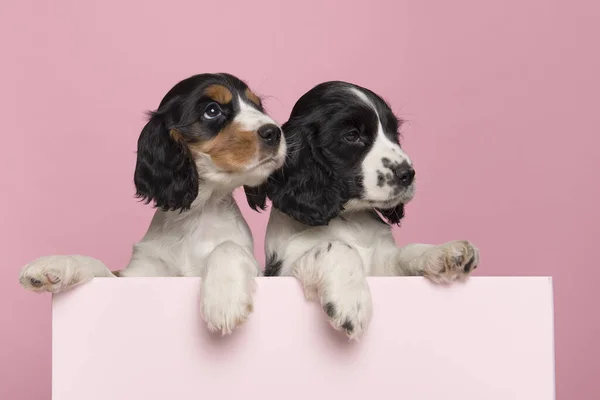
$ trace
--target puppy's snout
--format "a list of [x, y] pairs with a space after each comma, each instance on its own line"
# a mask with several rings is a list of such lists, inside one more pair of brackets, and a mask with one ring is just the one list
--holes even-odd
[[394, 169], [394, 173], [399, 183], [403, 186], [409, 186], [413, 182], [415, 175], [415, 171], [411, 165], [406, 162], [403, 162]]
[[278, 146], [281, 138], [281, 129], [277, 126], [273, 124], [267, 124], [260, 127], [257, 131], [258, 135], [260, 136], [264, 143], [270, 146]]

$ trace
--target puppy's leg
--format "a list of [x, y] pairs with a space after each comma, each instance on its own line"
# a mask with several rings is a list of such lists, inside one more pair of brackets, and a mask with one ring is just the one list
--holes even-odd
[[62, 256], [47, 256], [39, 258], [24, 266], [20, 274], [20, 283], [25, 289], [37, 292], [45, 292], [58, 293], [87, 282], [96, 277], [114, 277], [115, 275], [100, 261], [91, 257], [76, 255], [64, 255]]
[[443, 284], [455, 281], [465, 280], [469, 275], [479, 265], [479, 250], [468, 241], [452, 241], [441, 245], [419, 244], [411, 244], [397, 250], [392, 260], [394, 269], [398, 275], [411, 275], [424, 276], [434, 282]]
[[361, 258], [356, 250], [343, 242], [335, 241], [322, 243], [305, 254], [294, 264], [293, 273], [303, 285], [306, 297], [311, 300], [318, 298], [331, 324], [335, 329], [344, 331], [350, 339], [358, 339], [366, 329], [371, 318], [372, 310], [371, 295], [367, 283]]
[[206, 322], [210, 331], [220, 331], [223, 335], [231, 333], [234, 328], [247, 320], [253, 310], [253, 301], [252, 296], [254, 289], [255, 282], [254, 278], [258, 276], [260, 272], [258, 264], [249, 250], [231, 241], [227, 241], [217, 246], [209, 256], [202, 280], [201, 306], [202, 316]]

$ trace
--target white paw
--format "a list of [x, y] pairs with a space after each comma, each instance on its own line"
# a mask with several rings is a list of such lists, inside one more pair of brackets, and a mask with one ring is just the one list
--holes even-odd
[[358, 339], [367, 328], [372, 316], [372, 304], [371, 295], [366, 280], [351, 287], [340, 287], [335, 290], [329, 290], [322, 293], [321, 302], [323, 309], [327, 315], [332, 326], [337, 330], [343, 331], [351, 339]]
[[209, 277], [203, 282], [202, 299], [202, 316], [207, 324], [210, 332], [221, 332], [222, 335], [230, 334], [236, 327], [244, 323], [249, 317], [253, 311], [253, 302], [252, 295], [254, 288], [254, 279], [227, 281], [221, 281]]
[[36, 292], [47, 292], [56, 293], [67, 290], [77, 285], [90, 281], [94, 276], [93, 270], [89, 265], [100, 262], [90, 257], [66, 255], [68, 256], [47, 256], [39, 258], [26, 265], [21, 271], [19, 279], [20, 283], [25, 289]]
[[425, 277], [436, 283], [445, 284], [455, 281], [465, 280], [474, 269], [476, 269], [479, 263], [479, 250], [468, 241], [453, 241], [435, 247], [427, 252], [424, 259], [425, 264], [423, 268]]
[[238, 326], [244, 323], [249, 317], [253, 310], [253, 301], [252, 296], [255, 286], [254, 278], [257, 276], [259, 269], [249, 249], [245, 249], [232, 242], [224, 242], [215, 248], [209, 258], [205, 276], [202, 280], [201, 307], [202, 316], [211, 332], [220, 332], [224, 335], [229, 334]]

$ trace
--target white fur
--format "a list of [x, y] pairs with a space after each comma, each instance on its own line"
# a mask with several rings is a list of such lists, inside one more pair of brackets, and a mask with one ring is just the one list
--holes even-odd
[[[369, 289], [365, 279], [365, 270], [361, 256], [355, 248], [351, 248], [344, 242], [335, 240], [315, 245], [292, 264], [286, 264], [287, 269], [292, 265], [292, 272], [303, 284], [305, 296], [309, 300], [318, 299], [326, 312], [330, 309], [330, 322], [335, 329], [345, 330], [350, 338], [358, 338], [362, 332], [367, 326], [372, 314], [371, 297]], [[344, 325], [352, 323], [352, 330], [348, 330]], [[326, 268], [327, 264], [331, 268]]]
[[[176, 276], [190, 277], [199, 276], [204, 278], [202, 284], [202, 315], [210, 329], [226, 334], [248, 317], [252, 308], [253, 279], [261, 273], [253, 255], [253, 243], [250, 230], [230, 192], [220, 193], [203, 188], [203, 192], [188, 211], [181, 213], [177, 211], [157, 211], [146, 234], [141, 241], [134, 246], [132, 258], [127, 267], [118, 274], [123, 277]], [[89, 281], [94, 277], [110, 277], [114, 276], [104, 264], [90, 257], [80, 256], [50, 256], [38, 259], [25, 266], [21, 273], [20, 282], [26, 289], [57, 293]], [[39, 288], [32, 284], [32, 278], [43, 283]]]
[[253, 106], [249, 104], [240, 97], [238, 97], [239, 101], [239, 105], [240, 109], [233, 121], [235, 123], [240, 123], [244, 130], [252, 131], [256, 131], [260, 127], [267, 124], [276, 124], [269, 116], [263, 113], [258, 110]]
[[372, 147], [362, 162], [362, 168], [363, 184], [365, 192], [364, 199], [353, 199], [344, 207], [348, 210], [361, 210], [366, 208], [379, 207], [385, 208], [390, 203], [396, 203], [405, 202], [413, 198], [415, 187], [414, 183], [397, 195], [393, 194], [393, 187], [386, 185], [380, 186], [377, 184], [378, 180], [378, 170], [390, 174], [391, 172], [384, 167], [382, 163], [382, 159], [387, 158], [390, 162], [400, 164], [405, 162], [412, 166], [412, 161], [399, 145], [393, 142], [386, 136], [376, 108], [366, 95], [360, 90], [354, 87], [349, 89], [351, 93], [359, 98], [371, 108], [378, 117], [378, 129], [376, 137]]
[[[362, 171], [364, 178], [365, 193], [361, 199], [353, 199], [344, 205], [345, 212], [325, 226], [309, 227], [275, 209], [271, 210], [265, 241], [266, 258], [274, 257], [274, 261], [281, 262], [280, 276], [295, 276], [301, 281], [307, 298], [319, 300], [333, 327], [345, 331], [349, 338], [357, 339], [366, 329], [372, 313], [371, 298], [366, 280], [366, 276], [424, 276], [437, 283], [447, 283], [464, 280], [479, 263], [478, 250], [468, 241], [453, 241], [441, 245], [413, 244], [400, 248], [395, 243], [390, 227], [382, 222], [373, 212], [375, 207], [389, 208], [410, 201], [414, 194], [414, 183], [395, 196], [388, 186], [381, 187], [377, 185], [376, 169], [381, 168], [381, 159], [385, 157], [394, 162], [411, 164], [410, 158], [399, 146], [388, 139], [384, 134], [381, 122], [375, 143], [364, 159]], [[351, 89], [353, 93], [367, 103], [377, 112], [367, 96], [358, 89]], [[469, 271], [464, 270], [469, 264]]]
[[[209, 156], [205, 154], [197, 159], [197, 166], [202, 178], [228, 188], [235, 188], [243, 185], [256, 186], [264, 182], [273, 171], [281, 165], [285, 156], [287, 148], [286, 142], [282, 135], [276, 156], [260, 159], [258, 148], [254, 160], [245, 166], [243, 173], [234, 173], [221, 169], [212, 162]], [[255, 131], [261, 126], [268, 124], [278, 125], [275, 121], [266, 114], [262, 113], [255, 108], [247, 104], [241, 97], [239, 100], [240, 110], [232, 122], [241, 124], [245, 130], [251, 131]]]
[[[134, 247], [131, 259], [127, 267], [118, 274], [123, 277], [202, 277], [202, 315], [210, 330], [226, 334], [245, 321], [252, 311], [252, 294], [254, 286], [254, 278], [260, 274], [260, 269], [253, 256], [253, 242], [250, 230], [232, 196], [232, 190], [244, 184], [257, 184], [266, 180], [269, 175], [283, 164], [286, 149], [285, 140], [282, 138], [277, 154], [266, 160], [257, 159], [242, 172], [233, 173], [221, 170], [213, 164], [208, 156], [197, 158], [197, 168], [202, 181], [197, 197], [188, 211], [156, 211], [145, 236]], [[44, 256], [26, 265], [21, 271], [20, 282], [29, 291], [57, 293], [89, 281], [95, 277], [111, 277], [115, 276], [103, 263], [89, 256]], [[238, 119], [249, 129], [256, 130], [259, 125], [276, 122], [258, 111], [252, 112], [246, 104]]]
[[400, 248], [395, 243], [390, 227], [377, 220], [370, 211], [347, 212], [331, 221], [328, 226], [310, 227], [302, 224], [272, 208], [267, 229], [265, 248], [267, 255], [275, 255], [282, 263], [281, 276], [296, 276], [303, 284], [307, 299], [318, 299], [324, 309], [332, 301], [339, 312], [329, 321], [338, 330], [344, 322], [350, 321], [355, 329], [347, 335], [352, 339], [358, 338], [367, 327], [371, 314], [372, 306], [366, 280], [366, 276], [424, 276], [437, 283], [449, 283], [466, 279], [469, 273], [465, 271], [465, 265], [472, 259], [471, 270], [477, 267], [479, 260], [478, 250], [468, 241], [453, 241], [441, 245], [413, 244]]

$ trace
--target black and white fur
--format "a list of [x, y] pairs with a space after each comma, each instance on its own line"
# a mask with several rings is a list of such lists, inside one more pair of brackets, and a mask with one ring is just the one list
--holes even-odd
[[425, 276], [435, 282], [444, 283], [465, 279], [479, 263], [478, 251], [469, 241], [454, 241], [440, 245], [414, 244], [398, 248], [392, 235], [390, 224], [398, 224], [404, 215], [404, 205], [413, 198], [415, 192], [414, 171], [411, 160], [400, 146], [399, 137], [400, 122], [383, 99], [368, 89], [344, 82], [326, 82], [315, 87], [300, 98], [293, 109], [289, 120], [283, 126], [288, 146], [288, 158], [284, 166], [269, 178], [268, 183], [258, 188], [247, 188], [246, 192], [251, 207], [264, 209], [267, 195], [271, 200], [272, 205], [265, 243], [267, 261], [265, 276], [293, 275], [301, 281], [307, 298], [318, 300], [334, 328], [345, 331], [350, 338], [358, 338], [366, 329], [372, 314], [371, 298], [366, 276]]
[[258, 185], [283, 164], [286, 148], [280, 129], [264, 111], [259, 98], [239, 79], [228, 74], [200, 74], [180, 82], [169, 91], [142, 131], [139, 137], [135, 181], [137, 196], [153, 203], [158, 208], [143, 239], [134, 246], [131, 260], [126, 268], [113, 273], [101, 262], [90, 257], [75, 255], [42, 257], [25, 266], [19, 280], [27, 290], [57, 293], [89, 281], [94, 277], [195, 277], [202, 276], [201, 313], [211, 331], [227, 333], [246, 320], [252, 311], [252, 297], [254, 278], [259, 275], [260, 269], [253, 255], [253, 242], [250, 230], [232, 196], [232, 191], [243, 184]]

